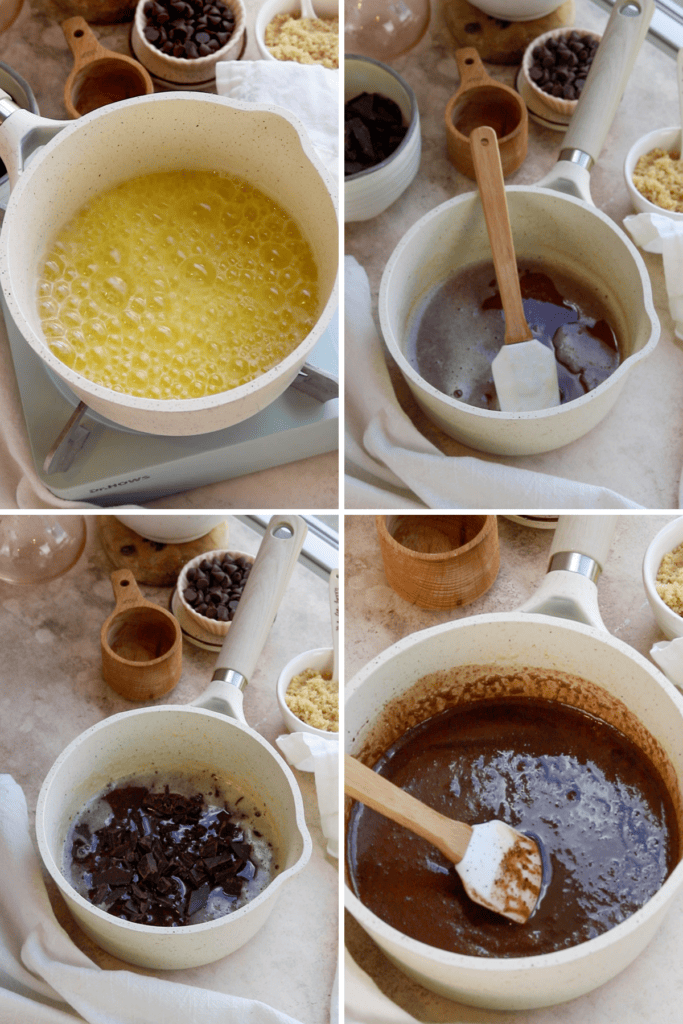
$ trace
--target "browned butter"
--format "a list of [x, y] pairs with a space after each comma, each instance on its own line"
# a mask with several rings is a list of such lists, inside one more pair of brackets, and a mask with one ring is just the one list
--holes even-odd
[[[476, 407], [495, 410], [499, 407], [490, 365], [504, 343], [505, 320], [493, 265], [490, 261], [465, 268], [432, 289], [424, 299], [411, 322], [407, 351], [409, 361], [421, 377], [442, 393]], [[562, 404], [577, 399], [598, 386], [616, 370], [621, 359], [618, 339], [604, 304], [577, 281], [562, 271], [533, 261], [517, 260], [525, 316], [533, 336], [555, 351]]]

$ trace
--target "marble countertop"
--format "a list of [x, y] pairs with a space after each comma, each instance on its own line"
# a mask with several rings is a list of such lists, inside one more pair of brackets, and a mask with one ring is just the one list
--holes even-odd
[[[339, 452], [332, 451], [257, 471], [242, 477], [207, 485], [147, 502], [149, 508], [206, 509], [257, 508], [272, 509], [301, 507], [336, 509], [339, 503]], [[73, 65], [73, 59], [60, 25], [65, 18], [95, 8], [98, 4], [78, 0], [25, 0], [21, 13], [7, 31], [0, 34], [0, 59], [27, 81], [34, 93], [42, 116], [58, 119], [67, 118], [63, 96], [64, 85]], [[130, 21], [119, 24], [96, 24], [93, 19], [91, 26], [101, 46], [130, 55]], [[260, 60], [253, 32], [254, 20], [263, 0], [244, 0], [247, 16], [247, 42], [242, 60]], [[0, 345], [7, 345], [5, 326], [0, 317]]]
[[[652, 942], [625, 972], [595, 991], [565, 1004], [534, 1011], [502, 1012], [472, 1009], [439, 997], [410, 980], [394, 967], [349, 914], [345, 918], [346, 949], [386, 996], [419, 1021], [448, 1024], [580, 1024], [587, 1022], [627, 1020], [628, 1024], [673, 1023], [681, 1013], [675, 997], [683, 984], [683, 972], [679, 952], [683, 943], [683, 897], [679, 894]], [[424, 610], [406, 603], [387, 585], [373, 516], [347, 516], [345, 522], [345, 679], [350, 680], [367, 662], [404, 636], [419, 629], [481, 613], [513, 611], [534, 594], [546, 571], [552, 531], [529, 528], [498, 515], [501, 560], [499, 572], [490, 590], [469, 606], [442, 612]], [[598, 585], [599, 608], [607, 631], [647, 657], [653, 643], [664, 639], [654, 620], [641, 581], [641, 563], [648, 543], [673, 516], [625, 514], [619, 517], [609, 558]]]
[[[680, 384], [683, 372], [683, 341], [675, 338], [665, 288], [661, 257], [642, 253], [653, 287], [655, 307], [661, 322], [661, 338], [653, 354], [630, 376], [613, 410], [589, 434], [557, 451], [535, 456], [506, 458], [479, 453], [450, 438], [431, 423], [419, 409], [386, 349], [385, 354], [398, 400], [417, 428], [447, 456], [475, 455], [479, 458], [606, 487], [651, 510], [677, 508], [679, 479], [683, 462], [683, 437], [680, 430]], [[429, 32], [414, 50], [390, 63], [405, 78], [416, 92], [422, 131], [422, 157], [417, 176], [400, 198], [384, 213], [368, 222], [345, 224], [345, 250], [363, 266], [369, 275], [376, 324], [379, 283], [387, 259], [408, 229], [431, 209], [457, 194], [473, 190], [475, 183], [458, 172], [448, 160], [443, 119], [447, 102], [459, 85], [453, 38], [440, 17], [445, 0], [435, 0]], [[675, 62], [647, 40], [641, 48], [602, 152], [591, 173], [590, 186], [595, 204], [619, 225], [632, 210], [623, 179], [622, 162], [632, 143], [652, 128], [679, 124]], [[529, 152], [523, 165], [505, 180], [510, 185], [533, 185], [552, 168], [562, 147], [564, 136], [529, 120]], [[574, 25], [602, 33], [608, 14], [590, 0], [576, 0]], [[514, 85], [517, 68], [485, 63], [486, 72], [509, 85]]]
[[[87, 517], [88, 537], [85, 551], [72, 571], [46, 585], [18, 587], [0, 581], [0, 640], [4, 662], [0, 677], [0, 773], [10, 773], [26, 794], [31, 824], [40, 786], [56, 757], [79, 733], [108, 716], [142, 705], [129, 703], [106, 685], [101, 676], [100, 627], [115, 606], [110, 580], [112, 567], [99, 539], [95, 517]], [[338, 862], [327, 854], [312, 773], [293, 770], [303, 795], [306, 821], [314, 844], [310, 863], [284, 887], [264, 928], [245, 946], [214, 964], [182, 971], [163, 972], [164, 978], [266, 1002], [304, 1024], [326, 1024], [330, 1019], [330, 1002], [337, 964], [338, 944]], [[298, 563], [253, 677], [245, 691], [244, 711], [247, 722], [271, 744], [286, 731], [277, 704], [274, 687], [282, 667], [301, 651], [331, 645], [328, 584]], [[183, 674], [175, 689], [155, 703], [185, 704], [199, 696], [211, 679], [216, 655], [183, 641]], [[75, 924], [51, 880], [48, 889], [57, 917], [77, 945], [102, 968], [156, 974], [125, 964], [99, 949]], [[255, 554], [261, 538], [238, 519], [228, 519], [231, 547]], [[170, 589], [140, 586], [145, 597], [167, 607]]]

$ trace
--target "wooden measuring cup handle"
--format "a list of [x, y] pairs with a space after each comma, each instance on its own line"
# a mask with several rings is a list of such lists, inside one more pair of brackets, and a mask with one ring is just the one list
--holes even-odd
[[456, 50], [455, 56], [460, 78], [458, 93], [471, 87], [490, 83], [492, 79], [486, 71], [475, 47], [466, 47]]
[[85, 20], [78, 15], [61, 22], [61, 26], [65, 37], [74, 58], [74, 67], [70, 77], [74, 76], [82, 67], [97, 59], [110, 56], [110, 52], [101, 45]]
[[124, 610], [137, 607], [143, 607], [154, 604], [146, 600], [140, 591], [134, 576], [130, 570], [122, 569], [112, 572], [111, 577], [112, 588], [116, 602], [115, 608], [111, 615], [110, 619], [117, 615]]

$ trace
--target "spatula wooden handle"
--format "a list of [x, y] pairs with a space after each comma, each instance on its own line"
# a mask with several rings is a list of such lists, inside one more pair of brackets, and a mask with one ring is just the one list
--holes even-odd
[[429, 807], [349, 755], [344, 756], [344, 785], [345, 793], [433, 844], [450, 860], [457, 864], [463, 858], [472, 834], [472, 828], [467, 824], [450, 819]]
[[532, 336], [524, 313], [513, 240], [497, 138], [494, 128], [483, 126], [474, 129], [470, 135], [470, 144], [476, 177], [491, 247], [496, 276], [505, 315], [505, 345], [529, 340]]

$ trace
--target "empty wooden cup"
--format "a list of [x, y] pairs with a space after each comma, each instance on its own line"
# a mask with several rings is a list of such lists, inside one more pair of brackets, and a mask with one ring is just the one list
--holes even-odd
[[445, 113], [448, 157], [455, 167], [469, 178], [476, 179], [471, 153], [469, 135], [476, 127], [489, 126], [496, 132], [504, 176], [511, 174], [520, 167], [526, 157], [528, 142], [528, 116], [525, 102], [515, 90], [487, 75], [476, 48], [467, 46], [456, 51], [455, 55], [460, 75], [460, 86], [448, 102]]
[[182, 631], [179, 623], [171, 613], [143, 597], [130, 570], [120, 569], [110, 575], [117, 606], [101, 627], [102, 672], [105, 680], [115, 691], [129, 700], [140, 701], [155, 699], [170, 691], [178, 683], [182, 668]]
[[377, 515], [376, 524], [387, 582], [398, 595], [411, 603], [427, 609], [449, 609], [471, 603], [488, 590], [496, 578], [500, 562], [497, 522], [495, 515], [466, 516], [450, 515]]
[[103, 47], [82, 17], [73, 17], [62, 22], [62, 29], [74, 57], [74, 66], [65, 84], [64, 99], [67, 112], [71, 118], [75, 119], [91, 111], [116, 101], [154, 93], [154, 86], [148, 71], [136, 59]]

